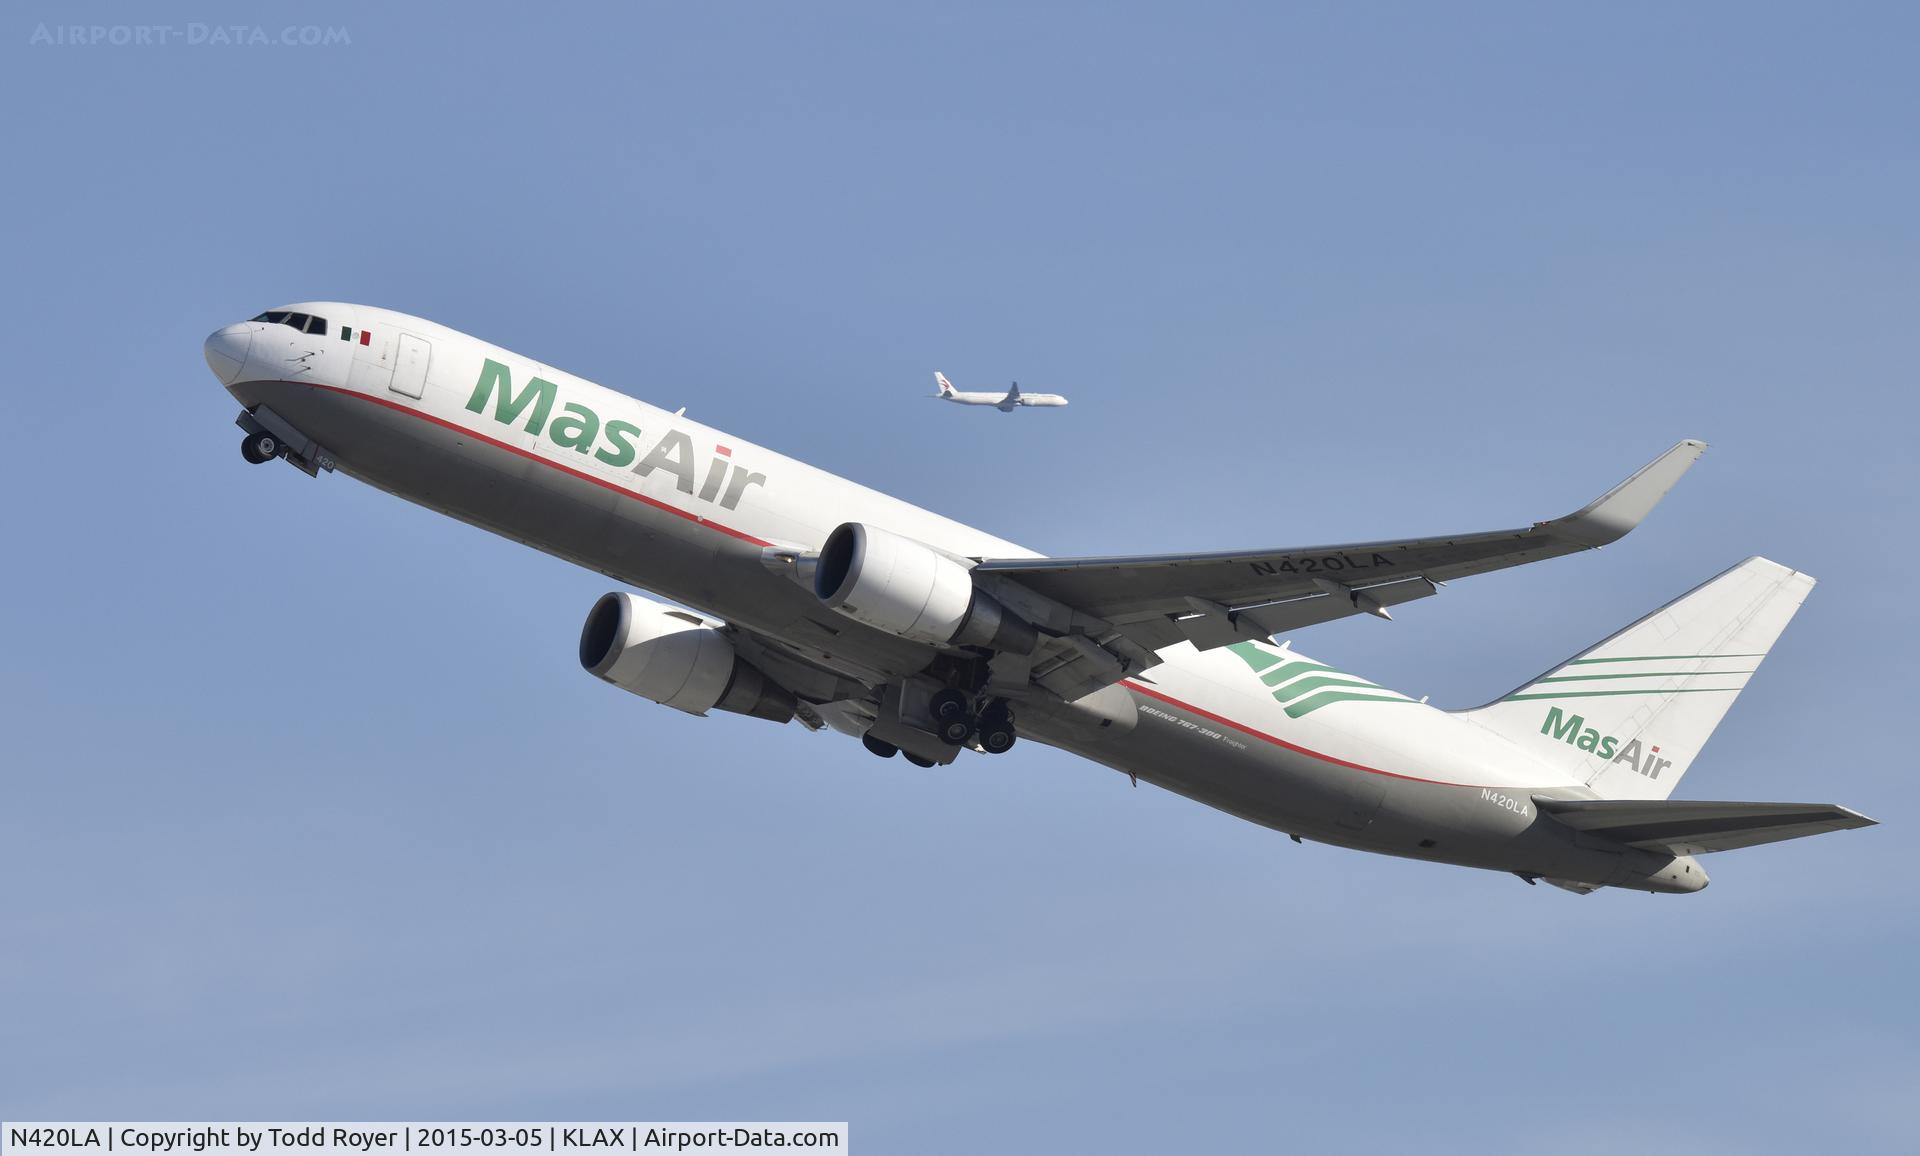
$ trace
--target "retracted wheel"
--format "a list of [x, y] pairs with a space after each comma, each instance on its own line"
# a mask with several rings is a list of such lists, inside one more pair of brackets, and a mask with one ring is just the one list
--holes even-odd
[[890, 758], [899, 752], [899, 748], [876, 738], [869, 734], [862, 735], [862, 743], [870, 752], [879, 757]]
[[268, 432], [248, 433], [241, 444], [241, 451], [244, 459], [252, 464], [262, 464], [277, 457], [283, 448], [277, 437]]

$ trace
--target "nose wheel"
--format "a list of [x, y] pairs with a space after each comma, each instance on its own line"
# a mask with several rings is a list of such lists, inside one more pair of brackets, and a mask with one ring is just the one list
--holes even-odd
[[278, 438], [270, 432], [247, 433], [241, 444], [241, 452], [244, 459], [251, 464], [263, 464], [279, 456], [283, 448]]

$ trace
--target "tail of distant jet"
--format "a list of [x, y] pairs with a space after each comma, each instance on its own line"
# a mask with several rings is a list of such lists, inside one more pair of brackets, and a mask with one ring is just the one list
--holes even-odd
[[934, 375], [936, 383], [936, 395], [943, 398], [949, 397], [955, 392], [951, 384], [941, 371], [935, 371]]
[[1812, 577], [1759, 557], [1746, 560], [1500, 700], [1460, 715], [1510, 738], [1533, 756], [1574, 773], [1604, 799], [1667, 799], [1815, 583]]

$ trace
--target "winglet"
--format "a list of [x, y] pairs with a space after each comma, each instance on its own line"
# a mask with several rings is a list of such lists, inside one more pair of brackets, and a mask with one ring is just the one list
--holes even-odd
[[1553, 536], [1576, 541], [1588, 546], [1601, 546], [1617, 540], [1636, 527], [1708, 447], [1704, 441], [1689, 439], [1680, 442], [1597, 499], [1573, 514], [1542, 524]]

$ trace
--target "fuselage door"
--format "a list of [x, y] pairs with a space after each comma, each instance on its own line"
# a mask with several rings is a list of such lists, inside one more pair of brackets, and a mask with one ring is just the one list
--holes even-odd
[[401, 333], [398, 337], [396, 363], [390, 387], [392, 391], [416, 399], [422, 398], [432, 350], [428, 342], [411, 334]]

